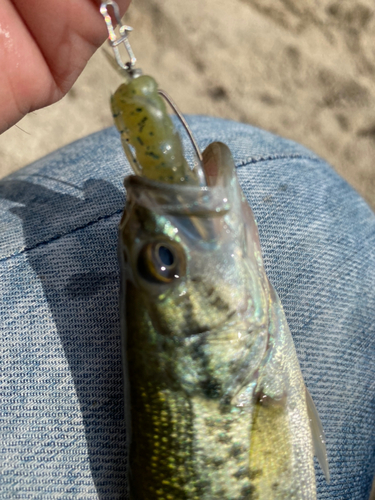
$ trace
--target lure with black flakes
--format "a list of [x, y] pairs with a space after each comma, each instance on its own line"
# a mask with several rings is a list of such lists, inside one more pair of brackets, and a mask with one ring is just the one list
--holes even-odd
[[[184, 157], [181, 140], [175, 129], [171, 119], [167, 112], [165, 103], [158, 93], [157, 83], [151, 76], [143, 75], [123, 84], [117, 89], [111, 99], [111, 106], [115, 124], [121, 134], [121, 138], [124, 149], [133, 168], [136, 173], [163, 182], [173, 183], [178, 182], [195, 183], [194, 173], [189, 167]], [[134, 156], [129, 148], [129, 145], [133, 147], [135, 154]]]

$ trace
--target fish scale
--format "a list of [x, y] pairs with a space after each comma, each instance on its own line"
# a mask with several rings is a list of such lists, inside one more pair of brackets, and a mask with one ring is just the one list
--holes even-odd
[[194, 485], [196, 481], [196, 476], [192, 462], [193, 455], [191, 445], [193, 438], [191, 407], [184, 397], [178, 393], [166, 389], [149, 382], [145, 387], [139, 386], [132, 393], [134, 408], [141, 417], [133, 425], [134, 447], [134, 453], [133, 469], [136, 473], [137, 469], [142, 470], [143, 480], [132, 483], [135, 498], [177, 498], [186, 499], [196, 497], [196, 489]]
[[[191, 403], [178, 388], [171, 389], [165, 379], [162, 360], [148, 353], [146, 349], [139, 352], [139, 345], [152, 345], [156, 340], [156, 332], [149, 328], [147, 321], [138, 321], [134, 319], [144, 317], [141, 310], [139, 316], [133, 314], [140, 306], [139, 301], [133, 301], [137, 294], [131, 293], [131, 286], [128, 301], [128, 309], [133, 312], [129, 318], [128, 327], [139, 333], [138, 342], [133, 342], [130, 336], [127, 345], [128, 373], [133, 374], [129, 392], [133, 413], [138, 418], [131, 418], [132, 440], [130, 451], [132, 457], [131, 494], [134, 499], [155, 499], [170, 498], [195, 499], [196, 489], [196, 476], [192, 462], [193, 418]], [[145, 363], [151, 366], [145, 373]]]
[[251, 484], [247, 473], [249, 466], [249, 453], [248, 455], [250, 433], [251, 417], [249, 411], [237, 408], [228, 408], [224, 410], [217, 401], [208, 400], [204, 398], [192, 397], [194, 416], [194, 445], [195, 467], [200, 471], [200, 475], [203, 486], [200, 498], [209, 500], [215, 498], [226, 500], [240, 500], [249, 498], [248, 493], [251, 489]]

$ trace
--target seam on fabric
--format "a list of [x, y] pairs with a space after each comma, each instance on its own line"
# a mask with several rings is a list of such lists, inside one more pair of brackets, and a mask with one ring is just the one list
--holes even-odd
[[236, 165], [236, 169], [244, 167], [248, 165], [262, 162], [267, 161], [271, 161], [283, 159], [300, 159], [313, 161], [318, 163], [320, 162], [324, 162], [321, 158], [314, 156], [308, 156], [297, 153], [293, 154], [278, 154], [266, 156], [260, 158], [248, 159], [238, 165]]
[[101, 216], [96, 219], [89, 222], [81, 226], [78, 226], [71, 230], [65, 233], [55, 235], [47, 240], [41, 241], [33, 246], [27, 247], [18, 252], [5, 257], [0, 260], [0, 264], [15, 257], [17, 257], [27, 252], [49, 244], [50, 243], [66, 236], [72, 235], [76, 232], [87, 228], [99, 222], [110, 218], [123, 212], [123, 207], [114, 212], [105, 216]]
[[[68, 232], [56, 235], [48, 239], [39, 242], [33, 246], [27, 247], [17, 252], [4, 257], [0, 259], [0, 263], [4, 262], [27, 252], [48, 244], [61, 238], [73, 234], [77, 231], [87, 228], [96, 223], [122, 213], [123, 209], [122, 208], [108, 215], [98, 217], [98, 218], [84, 225], [75, 227], [75, 228]], [[236, 170], [248, 166], [246, 165], [254, 164], [266, 161], [275, 161], [281, 159], [304, 159], [317, 162], [322, 161], [321, 159], [298, 154], [282, 154], [278, 155], [270, 155], [266, 157], [250, 159], [245, 160], [236, 166]]]

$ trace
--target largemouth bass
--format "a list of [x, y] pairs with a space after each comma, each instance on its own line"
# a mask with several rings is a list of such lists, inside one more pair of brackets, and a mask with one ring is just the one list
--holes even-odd
[[246, 499], [316, 499], [313, 459], [313, 440], [324, 470], [328, 474], [323, 432], [313, 403], [305, 388], [292, 339], [279, 298], [266, 276], [263, 264], [257, 228], [252, 212], [240, 188], [230, 150], [222, 143], [213, 143], [203, 152], [204, 167], [209, 185], [205, 188], [156, 182], [143, 177], [131, 176], [126, 179], [127, 204], [120, 226], [119, 254], [122, 271], [121, 311], [124, 334], [123, 344], [127, 387], [126, 407], [128, 412], [130, 492], [133, 500], [180, 499], [235, 500]]
[[[125, 152], [136, 175], [126, 178], [127, 201], [119, 230], [119, 259], [121, 271], [120, 305], [129, 460], [128, 465], [131, 500], [315, 500], [316, 496], [313, 456], [315, 451], [328, 481], [329, 475], [323, 430], [313, 402], [305, 387], [293, 342], [279, 297], [266, 276], [255, 218], [239, 185], [232, 156], [226, 144], [212, 143], [204, 150], [200, 169], [191, 169], [183, 154], [182, 143], [167, 112], [154, 79], [133, 68], [135, 59], [127, 40], [127, 32], [132, 28], [123, 26], [114, 0], [108, 0], [101, 5], [116, 58], [126, 75], [127, 82], [120, 86], [111, 98], [111, 107]], [[122, 38], [117, 41], [106, 6], [113, 6]], [[123, 65], [116, 50], [123, 40], [131, 58], [129, 63]]]

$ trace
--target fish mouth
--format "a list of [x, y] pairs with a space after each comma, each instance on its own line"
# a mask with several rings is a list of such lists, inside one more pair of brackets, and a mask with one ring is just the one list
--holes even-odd
[[185, 215], [211, 217], [216, 217], [225, 215], [231, 208], [230, 190], [222, 186], [196, 186], [176, 184], [169, 184], [156, 181], [143, 177], [132, 175], [125, 178], [124, 182], [127, 192], [129, 202], [133, 201], [141, 206], [156, 212], [164, 214], [177, 215]]

